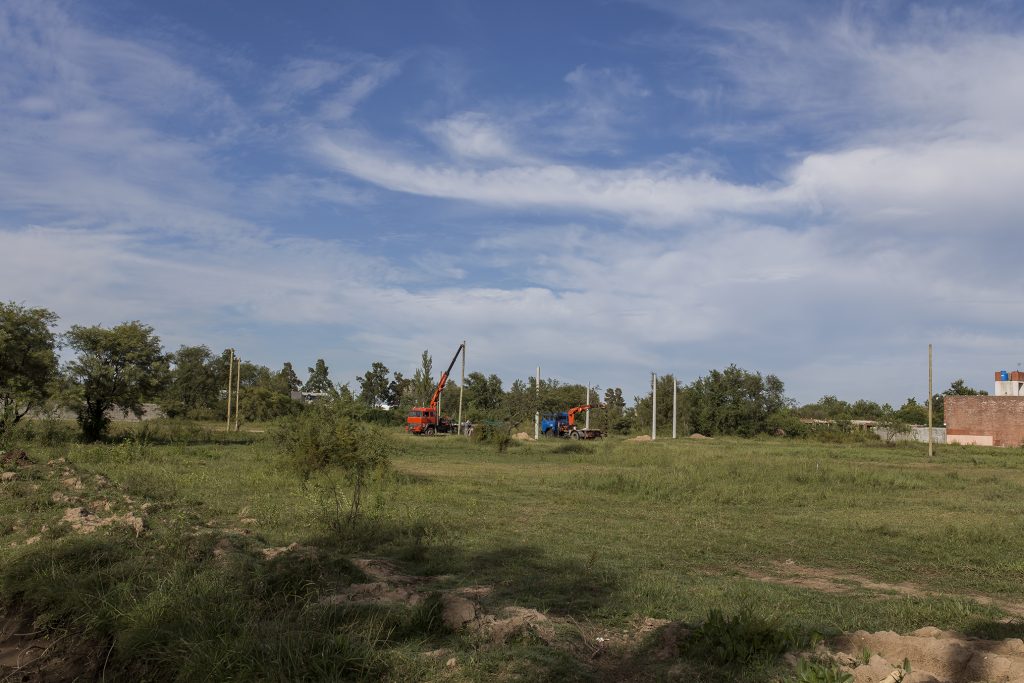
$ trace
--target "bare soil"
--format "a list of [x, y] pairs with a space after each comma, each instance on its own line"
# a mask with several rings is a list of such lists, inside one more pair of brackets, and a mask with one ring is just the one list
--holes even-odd
[[1014, 602], [979, 594], [961, 593], [954, 595], [927, 590], [909, 582], [889, 583], [876, 581], [856, 575], [829, 569], [806, 567], [791, 561], [775, 564], [771, 574], [752, 570], [742, 572], [748, 577], [769, 583], [798, 586], [828, 593], [844, 593], [862, 590], [876, 592], [883, 594], [919, 597], [949, 597], [968, 598], [980, 604], [993, 606], [1015, 616], [1024, 617], [1024, 604]]

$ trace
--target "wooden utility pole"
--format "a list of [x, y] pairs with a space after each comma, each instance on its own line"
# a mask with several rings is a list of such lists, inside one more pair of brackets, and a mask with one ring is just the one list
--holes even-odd
[[930, 459], [933, 455], [933, 362], [933, 348], [931, 343], [928, 346], [928, 455]]
[[536, 381], [535, 385], [537, 404], [537, 409], [535, 413], [535, 423], [534, 436], [535, 440], [539, 440], [540, 430], [539, 396], [540, 378], [540, 366], [538, 366], [536, 372]]
[[465, 377], [466, 353], [466, 341], [464, 340], [462, 344], [462, 358], [459, 399], [458, 416], [458, 421], [457, 434], [462, 435], [462, 417], [463, 397]]
[[657, 378], [656, 373], [652, 372], [651, 374], [652, 380], [652, 418], [651, 439], [656, 441], [656, 413], [657, 407], [656, 384]]
[[237, 360], [236, 381], [235, 404], [235, 432], [239, 431], [240, 384], [241, 366], [240, 356]]
[[226, 431], [230, 431], [231, 423], [231, 405], [232, 383], [232, 375], [234, 364], [234, 353], [233, 349], [229, 349], [229, 374], [227, 388], [227, 406]]

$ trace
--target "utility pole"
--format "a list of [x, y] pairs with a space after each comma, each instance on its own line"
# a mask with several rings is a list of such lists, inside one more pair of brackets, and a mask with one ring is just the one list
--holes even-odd
[[928, 346], [928, 455], [930, 459], [933, 455], [933, 362], [933, 348], [931, 343]]
[[534, 440], [539, 440], [540, 430], [539, 398], [540, 376], [540, 366], [538, 366], [536, 372], [536, 380], [535, 385], [537, 404], [537, 409], [535, 413], [534, 436]]
[[463, 343], [460, 385], [459, 401], [457, 434], [462, 435], [462, 418], [463, 396], [465, 377], [466, 353], [466, 342], [464, 339]]
[[239, 431], [240, 384], [241, 366], [241, 360], [239, 356], [237, 359], [236, 381], [235, 404], [235, 432]]
[[[585, 429], [588, 430], [590, 429], [590, 409], [587, 409], [585, 417]], [[590, 405], [590, 384], [588, 383], [586, 395], [586, 401], [585, 405]]]
[[657, 378], [656, 373], [652, 372], [651, 374], [652, 380], [652, 418], [651, 439], [656, 441], [656, 412], [657, 408], [656, 385]]
[[672, 376], [673, 386], [673, 407], [672, 438], [677, 439], [677, 403], [678, 385], [673, 372]]
[[234, 353], [233, 349], [229, 349], [229, 374], [227, 388], [227, 406], [226, 431], [230, 431], [231, 423], [231, 403], [232, 381], [232, 375], [234, 364]]

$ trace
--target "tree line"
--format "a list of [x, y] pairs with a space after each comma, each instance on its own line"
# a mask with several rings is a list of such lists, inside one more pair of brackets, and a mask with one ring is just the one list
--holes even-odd
[[[0, 302], [0, 436], [33, 411], [59, 406], [73, 409], [85, 440], [96, 440], [106, 435], [112, 410], [141, 415], [145, 401], [156, 403], [167, 416], [201, 420], [221, 419], [226, 413], [226, 398], [231, 350], [215, 353], [205, 345], [185, 346], [165, 353], [153, 328], [135, 320], [110, 327], [74, 325], [61, 336], [54, 332], [59, 317], [47, 309]], [[805, 433], [808, 419], [843, 425], [859, 418], [887, 424], [924, 424], [927, 420], [926, 405], [911, 397], [899, 408], [864, 400], [849, 403], [830, 395], [800, 407], [785, 395], [782, 379], [730, 365], [680, 386], [672, 375], [658, 377], [658, 424], [663, 431], [672, 429], [672, 391], [678, 391], [677, 419], [682, 433], [751, 436], [764, 433]], [[239, 414], [246, 421], [266, 421], [300, 412], [304, 404], [291, 396], [300, 390], [336, 404], [341, 413], [358, 420], [400, 425], [411, 407], [426, 405], [437, 385], [431, 354], [425, 350], [411, 378], [376, 361], [352, 383], [334, 381], [324, 360], [317, 359], [303, 383], [289, 361], [278, 371], [245, 360], [238, 365], [240, 391]], [[474, 371], [466, 375], [463, 390], [463, 419], [513, 425], [528, 424], [535, 412], [556, 413], [584, 403], [589, 391], [585, 385], [531, 377], [515, 380], [506, 388], [500, 376]], [[610, 433], [650, 432], [652, 395], [636, 396], [629, 406], [620, 387], [590, 387], [591, 404], [603, 404], [591, 412], [591, 425]], [[942, 425], [942, 400], [945, 395], [982, 394], [959, 379], [935, 398], [935, 424]], [[451, 379], [441, 397], [442, 411], [455, 417], [459, 385]], [[73, 352], [73, 358], [61, 367], [56, 351], [64, 346]]]

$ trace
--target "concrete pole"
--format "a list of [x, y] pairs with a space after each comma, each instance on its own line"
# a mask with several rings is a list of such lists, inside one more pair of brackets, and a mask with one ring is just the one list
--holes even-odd
[[535, 440], [539, 440], [540, 430], [539, 398], [540, 368], [538, 365], [536, 372], [536, 381], [535, 386], [536, 396], [538, 403], [538, 408], [535, 414], [534, 436]]
[[928, 346], [928, 455], [930, 459], [933, 455], [933, 365], [932, 361], [933, 357], [933, 348], [931, 343]]
[[234, 364], [234, 354], [233, 349], [229, 349], [229, 374], [227, 388], [227, 406], [226, 427], [226, 431], [230, 431], [231, 423], [231, 405], [232, 383], [232, 375]]
[[458, 419], [457, 434], [462, 435], [462, 418], [463, 396], [465, 376], [466, 354], [466, 343], [464, 339], [462, 347], [462, 360], [460, 384]]
[[673, 406], [672, 410], [673, 414], [672, 431], [672, 438], [677, 439], [677, 402], [678, 386], [673, 372], [672, 378], [673, 384]]
[[235, 424], [234, 426], [236, 433], [239, 429], [240, 384], [241, 366], [241, 362], [240, 357], [235, 360], [237, 360], [236, 381], [235, 404]]
[[656, 384], [657, 378], [656, 373], [652, 372], [652, 430], [651, 435], [652, 441], [656, 439], [656, 413], [657, 407]]
[[[588, 409], [585, 416], [585, 429], [588, 430], [590, 429], [590, 410]], [[585, 405], [590, 405], [590, 385], [588, 384], [587, 388], [586, 397], [586, 401]]]

